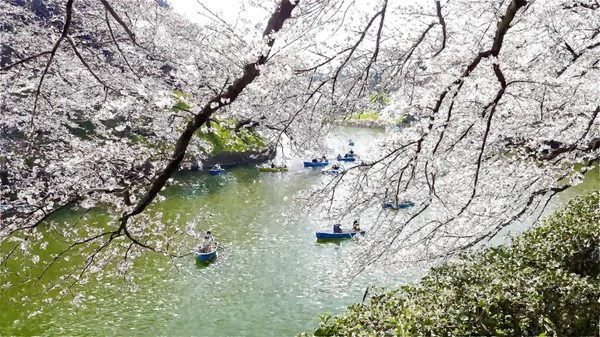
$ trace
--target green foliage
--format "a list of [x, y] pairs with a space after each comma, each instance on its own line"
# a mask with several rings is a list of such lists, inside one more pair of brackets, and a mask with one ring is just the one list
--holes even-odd
[[68, 127], [70, 132], [74, 135], [82, 139], [87, 140], [91, 139], [90, 135], [95, 135], [95, 127], [91, 121], [80, 121], [74, 123], [78, 125], [77, 127]]
[[262, 137], [255, 131], [244, 128], [242, 128], [237, 131], [234, 130], [233, 126], [230, 127], [225, 125], [226, 123], [220, 122], [224, 124], [211, 123], [211, 129], [202, 129], [196, 132], [196, 136], [207, 141], [210, 145], [209, 149], [203, 149], [205, 152], [215, 154], [241, 152], [263, 149], [266, 145], [263, 137]]
[[394, 121], [396, 125], [401, 126], [407, 126], [409, 125], [416, 120], [414, 116], [408, 114], [406, 115], [401, 115], [396, 119]]
[[172, 94], [173, 98], [177, 100], [176, 101], [175, 104], [171, 107], [171, 111], [177, 112], [183, 110], [188, 110], [194, 107], [193, 106], [193, 105], [185, 101], [191, 100], [192, 96], [191, 94], [187, 94], [183, 92], [175, 90]]
[[349, 119], [351, 121], [377, 121], [379, 118], [379, 113], [375, 111], [367, 110], [364, 111], [359, 113], [351, 115]]
[[563, 209], [557, 212], [538, 227], [527, 231], [509, 246], [488, 249], [478, 253], [465, 254], [459, 262], [445, 264], [431, 270], [429, 274], [416, 284], [385, 292], [381, 290], [374, 295], [367, 304], [355, 304], [349, 307], [345, 315], [337, 317], [322, 316], [320, 325], [314, 336], [433, 336], [468, 335], [521, 336], [573, 336], [596, 335], [599, 329], [600, 305], [598, 299], [600, 285], [600, 190], [587, 196], [574, 199]]
[[141, 135], [131, 135], [130, 138], [134, 143], [140, 143], [149, 148], [155, 148], [160, 150], [164, 153], [171, 153], [175, 148], [174, 144], [163, 140], [159, 140], [155, 139], [149, 140], [145, 137]]
[[[259, 150], [265, 147], [265, 140], [256, 131], [243, 128], [235, 131], [234, 126], [238, 122], [234, 120], [226, 119], [216, 123], [211, 123], [211, 129], [199, 129], [195, 135], [208, 143], [208, 147], [201, 147], [201, 150], [205, 153], [217, 154], [228, 153], [243, 152], [255, 150]], [[173, 97], [177, 100], [171, 109], [173, 111], [189, 110], [195, 106], [187, 102], [192, 99], [192, 95], [184, 93], [180, 91], [173, 91]]]
[[386, 92], [380, 91], [382, 92], [373, 93], [369, 98], [370, 103], [380, 105], [381, 107], [386, 106], [391, 102], [391, 100], [387, 94]]

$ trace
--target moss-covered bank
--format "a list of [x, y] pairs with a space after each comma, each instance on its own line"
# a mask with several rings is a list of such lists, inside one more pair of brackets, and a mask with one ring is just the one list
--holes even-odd
[[563, 209], [554, 214], [540, 226], [529, 230], [513, 241], [511, 245], [464, 255], [460, 262], [449, 263], [432, 269], [429, 274], [416, 284], [402, 287], [393, 291], [382, 291], [371, 297], [368, 303], [351, 305], [344, 315], [335, 317], [324, 315], [314, 336], [596, 336], [599, 330], [600, 308], [599, 298], [600, 288], [600, 190], [587, 196], [574, 199]]
[[[224, 166], [232, 166], [247, 163], [267, 161], [275, 157], [275, 150], [267, 144], [267, 140], [259, 134], [256, 128], [258, 122], [247, 121], [242, 123], [232, 119], [220, 119], [216, 117], [210, 120], [205, 127], [199, 129], [194, 135], [200, 140], [201, 144], [199, 149], [202, 154], [199, 158], [195, 157], [186, 157], [182, 164], [182, 169], [198, 169], [201, 163], [204, 168], [208, 168], [218, 163]], [[188, 110], [194, 107], [190, 102], [193, 99], [191, 95], [179, 91], [175, 91], [172, 96], [176, 101], [170, 110], [175, 111]]]

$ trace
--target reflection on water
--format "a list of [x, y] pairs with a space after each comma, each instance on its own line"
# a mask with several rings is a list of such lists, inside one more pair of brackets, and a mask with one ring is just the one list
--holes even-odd
[[[165, 219], [173, 219], [179, 214], [178, 224], [197, 221], [197, 230], [211, 230], [219, 243], [218, 257], [208, 264], [196, 263], [193, 255], [176, 261], [151, 253], [137, 260], [134, 270], [138, 279], [135, 293], [123, 288], [130, 285], [125, 283], [119, 287], [108, 287], [102, 282], [91, 282], [85, 287], [96, 298], [85, 307], [73, 307], [69, 300], [51, 304], [47, 310], [30, 319], [26, 316], [37, 309], [46, 296], [42, 290], [9, 288], [0, 294], [0, 335], [108, 335], [131, 336], [165, 335], [173, 336], [289, 336], [313, 328], [317, 322], [317, 315], [325, 312], [339, 313], [349, 304], [360, 301], [367, 285], [398, 285], [413, 277], [405, 274], [373, 273], [359, 277], [349, 287], [342, 273], [348, 262], [349, 252], [362, 241], [357, 239], [316, 242], [314, 231], [328, 224], [316, 223], [314, 214], [297, 214], [291, 201], [297, 192], [310, 186], [323, 177], [319, 170], [303, 169], [303, 157], [288, 161], [289, 173], [260, 173], [252, 166], [231, 169], [223, 176], [210, 176], [205, 172], [178, 173], [175, 177], [183, 185], [170, 187], [162, 194], [168, 198], [158, 206]], [[376, 130], [352, 130], [356, 153], [366, 153], [369, 143], [381, 135]], [[348, 137], [342, 134], [333, 142], [334, 152], [342, 152], [347, 146]], [[72, 223], [81, 217], [82, 211], [62, 215], [65, 221]], [[22, 296], [33, 292], [41, 294], [32, 302], [19, 302]], [[91, 222], [96, 221], [101, 225], [103, 220], [101, 211], [94, 210]], [[196, 246], [198, 242], [190, 242], [190, 247]]]
[[[71, 335], [117, 335], [136, 336], [159, 335], [234, 336], [290, 336], [313, 327], [317, 322], [317, 315], [326, 312], [340, 312], [349, 304], [360, 300], [365, 287], [371, 282], [377, 284], [405, 282], [400, 277], [388, 283], [376, 275], [363, 276], [349, 287], [342, 274], [348, 253], [358, 242], [354, 240], [316, 244], [314, 231], [324, 225], [313, 221], [313, 215], [298, 215], [292, 203], [294, 194], [324, 178], [319, 170], [303, 169], [302, 158], [288, 159], [289, 173], [259, 173], [253, 165], [231, 169], [224, 175], [210, 176], [205, 172], [178, 172], [174, 178], [183, 184], [168, 188], [163, 194], [166, 198], [154, 211], [162, 211], [164, 220], [179, 217], [178, 223], [196, 221], [198, 231], [211, 230], [219, 243], [218, 257], [209, 263], [197, 263], [194, 256], [174, 261], [156, 254], [147, 254], [137, 260], [134, 269], [138, 279], [135, 293], [122, 289], [129, 284], [116, 287], [106, 287], [104, 283], [92, 281], [84, 287], [95, 297], [84, 307], [73, 307], [69, 300], [51, 304], [52, 310], [43, 311], [31, 319], [26, 316], [36, 310], [45, 297], [42, 293], [33, 302], [23, 302], [12, 311], [0, 310], [0, 332], [4, 335], [22, 334]], [[380, 135], [376, 130], [352, 130], [357, 153]], [[4, 309], [12, 297], [19, 298], [32, 290], [12, 288], [0, 294], [0, 303]], [[79, 212], [62, 215], [63, 220], [71, 224], [83, 215]], [[334, 151], [343, 151], [347, 144], [345, 135], [342, 140], [332, 142]], [[102, 212], [97, 210], [88, 222], [103, 223]], [[191, 248], [199, 243], [189, 242]]]

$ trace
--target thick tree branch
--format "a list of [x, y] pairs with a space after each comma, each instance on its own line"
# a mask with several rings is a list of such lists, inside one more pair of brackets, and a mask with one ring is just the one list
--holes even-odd
[[570, 45], [566, 42], [565, 41], [565, 45], [566, 49], [570, 52], [573, 57], [572, 61], [574, 61], [582, 55], [577, 53], [576, 53]]
[[68, 34], [68, 32], [72, 18], [72, 7], [74, 0], [68, 0], [66, 6], [66, 16], [65, 21], [61, 35], [54, 45], [51, 51], [45, 68], [41, 75], [39, 83], [36, 90], [34, 103], [32, 115], [31, 119], [31, 123], [33, 123], [37, 106], [37, 104], [40, 94], [42, 85], [45, 77], [51, 64], [56, 52], [62, 41]]
[[377, 59], [379, 53], [380, 47], [381, 38], [384, 25], [386, 11], [388, 3], [388, 2], [389, 1], [385, 0], [384, 3], [383, 7], [381, 11], [381, 18], [379, 27], [377, 33], [377, 37], [375, 43], [375, 49], [368, 65], [367, 64], [365, 79], [367, 81], [371, 67], [373, 64]]
[[441, 11], [441, 5], [440, 0], [436, 0], [436, 9], [439, 22], [442, 27], [442, 45], [439, 51], [434, 54], [434, 57], [438, 56], [445, 48], [446, 44], [447, 36], [447, 32], [446, 23]]
[[135, 34], [131, 31], [127, 25], [122, 19], [115, 11], [107, 0], [100, 0], [102, 4], [103, 4], [105, 8], [117, 22], [121, 25], [128, 35], [134, 44], [135, 45], [137, 45]]
[[[126, 235], [132, 239], [128, 233], [126, 228], [128, 220], [133, 216], [141, 213], [154, 199], [165, 185], [167, 181], [182, 161], [189, 143], [195, 131], [205, 123], [215, 111], [234, 102], [244, 89], [260, 75], [259, 67], [266, 63], [270, 52], [270, 47], [266, 52], [258, 56], [257, 61], [245, 65], [243, 75], [237, 79], [221, 94], [214, 97], [203, 107], [202, 111], [195, 116], [193, 120], [189, 122], [176, 143], [172, 159], [153, 182], [150, 188], [137, 204], [133, 211], [122, 216], [120, 220], [121, 222], [120, 229], [125, 231]], [[296, 7], [297, 3], [295, 0], [293, 5], [289, 0], [281, 0], [276, 10], [271, 16], [263, 33], [263, 36], [268, 39], [267, 46], [272, 47], [275, 42], [273, 35], [279, 32], [283, 26], [284, 22], [291, 17], [292, 10]]]

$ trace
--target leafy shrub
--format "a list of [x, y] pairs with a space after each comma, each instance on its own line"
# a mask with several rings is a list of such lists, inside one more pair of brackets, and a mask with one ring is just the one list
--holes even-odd
[[353, 304], [343, 316], [323, 315], [318, 329], [314, 332], [314, 336], [451, 336], [455, 335], [498, 336], [596, 336], [599, 330], [600, 308], [600, 190], [589, 195], [571, 200], [567, 206], [553, 215], [540, 226], [527, 231], [510, 245], [463, 255], [460, 262], [448, 263], [432, 269], [429, 274], [414, 285], [404, 286], [393, 291], [381, 290], [365, 304]]

